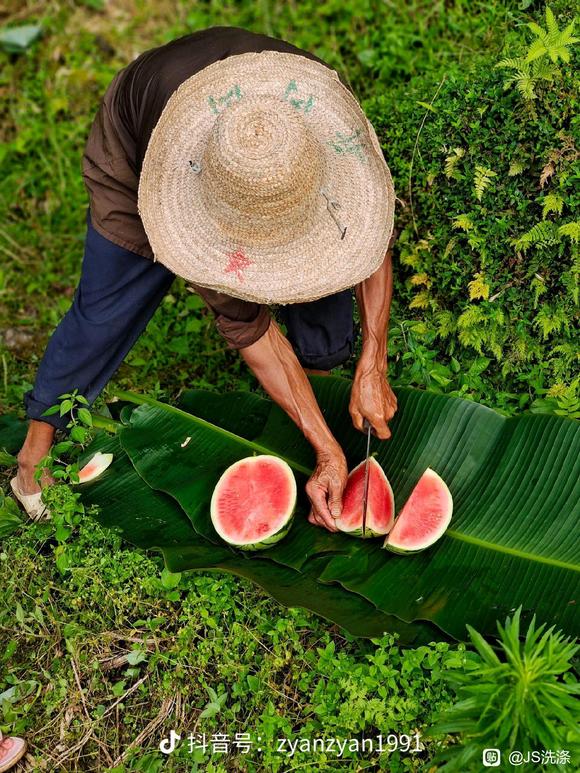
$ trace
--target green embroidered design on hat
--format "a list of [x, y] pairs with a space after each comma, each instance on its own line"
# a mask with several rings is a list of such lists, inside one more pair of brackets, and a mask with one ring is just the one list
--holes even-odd
[[315, 103], [315, 99], [313, 95], [309, 95], [308, 99], [300, 99], [290, 96], [294, 93], [298, 93], [298, 86], [295, 80], [291, 79], [288, 84], [283, 98], [288, 101], [293, 107], [305, 114], [309, 113], [313, 108]]
[[361, 162], [365, 163], [368, 161], [363, 143], [359, 139], [362, 130], [359, 128], [349, 135], [336, 131], [335, 138], [327, 141], [327, 143], [337, 154], [348, 155], [353, 155], [358, 158]]
[[222, 110], [230, 106], [234, 100], [238, 101], [243, 97], [240, 84], [234, 84], [225, 95], [217, 98], [217, 99], [212, 95], [208, 97], [208, 103], [213, 113], [219, 115]]

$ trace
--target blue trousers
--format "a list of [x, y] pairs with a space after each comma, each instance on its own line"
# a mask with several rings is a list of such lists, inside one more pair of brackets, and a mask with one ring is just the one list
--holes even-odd
[[[150, 320], [175, 278], [174, 274], [161, 265], [112, 243], [94, 229], [87, 213], [87, 229], [81, 275], [71, 306], [51, 336], [38, 369], [33, 389], [24, 394], [24, 403], [28, 418], [44, 421], [58, 428], [66, 427], [69, 418], [56, 415], [45, 417], [41, 413], [58, 402], [58, 396], [75, 388], [92, 403], [116, 371]], [[281, 307], [281, 316], [287, 327], [288, 337], [304, 367], [327, 370], [343, 362], [352, 354], [353, 341], [352, 294], [350, 290], [314, 302]]]

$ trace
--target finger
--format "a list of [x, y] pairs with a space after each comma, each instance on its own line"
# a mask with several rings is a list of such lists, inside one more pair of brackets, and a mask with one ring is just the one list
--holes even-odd
[[390, 439], [391, 435], [391, 432], [387, 425], [385, 421], [383, 421], [375, 425], [375, 433], [378, 438], [382, 440]]
[[331, 515], [333, 519], [340, 517], [342, 510], [343, 484], [339, 479], [335, 480], [333, 479], [329, 485], [329, 491], [328, 502]]
[[325, 503], [325, 490], [317, 483], [310, 481], [306, 485], [306, 492], [311, 504], [311, 513], [318, 523], [321, 519], [321, 505], [324, 509]]
[[391, 398], [393, 399], [388, 400], [386, 409], [385, 413], [385, 417], [387, 421], [393, 418], [397, 410], [398, 404], [397, 406], [397, 401], [395, 397]]
[[316, 525], [320, 525], [312, 510], [311, 509], [307, 519], [311, 524]]
[[314, 525], [320, 528], [325, 528], [325, 525], [323, 520], [316, 514], [314, 510], [312, 510], [311, 513], [311, 518], [310, 522]]
[[362, 432], [364, 431], [363, 427], [364, 419], [362, 415], [358, 409], [353, 407], [350, 411], [354, 427], [358, 430]]
[[317, 487], [313, 493], [311, 499], [311, 501], [315, 514], [320, 521], [320, 525], [322, 525], [330, 531], [337, 531], [335, 524], [328, 507], [327, 497], [327, 493], [322, 487]]

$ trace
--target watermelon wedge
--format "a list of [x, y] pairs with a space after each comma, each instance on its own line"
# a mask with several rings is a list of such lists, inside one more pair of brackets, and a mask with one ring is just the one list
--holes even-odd
[[214, 490], [211, 501], [211, 520], [218, 535], [227, 543], [245, 550], [257, 550], [271, 547], [285, 536], [290, 527], [297, 497], [296, 483], [292, 470], [285, 461], [271, 455], [260, 455], [242, 459], [231, 466], [222, 474]]
[[113, 460], [113, 454], [109, 453], [103, 453], [99, 451], [95, 453], [93, 457], [89, 461], [79, 472], [79, 483], [85, 483], [92, 480], [100, 475], [109, 467]]
[[[383, 470], [377, 461], [372, 456], [369, 460], [369, 478], [366, 529], [365, 538], [386, 535], [393, 526], [395, 509], [394, 496], [388, 480]], [[353, 536], [362, 537], [363, 496], [364, 492], [365, 465], [364, 461], [353, 469], [349, 475], [343, 498], [343, 507], [341, 515], [335, 522], [338, 529]]]
[[442, 537], [451, 520], [453, 509], [453, 502], [451, 494], [446, 484], [438, 474], [428, 467], [422, 476], [396, 519], [393, 527], [384, 543], [383, 547], [393, 552], [400, 553], [415, 553], [426, 549]]

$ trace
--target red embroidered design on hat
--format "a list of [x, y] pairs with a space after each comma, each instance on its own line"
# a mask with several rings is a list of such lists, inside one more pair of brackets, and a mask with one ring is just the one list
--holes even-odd
[[243, 271], [250, 265], [252, 264], [252, 261], [248, 259], [242, 249], [226, 254], [229, 259], [229, 263], [224, 270], [224, 273], [235, 273], [240, 282], [244, 281]]

